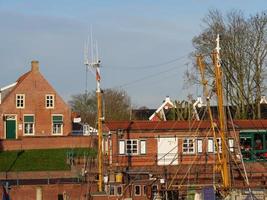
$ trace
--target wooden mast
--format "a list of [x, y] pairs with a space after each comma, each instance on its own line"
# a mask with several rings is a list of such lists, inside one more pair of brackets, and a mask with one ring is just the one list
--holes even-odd
[[103, 191], [103, 158], [102, 143], [103, 139], [102, 128], [102, 118], [103, 120], [102, 113], [102, 94], [100, 86], [100, 68], [99, 70], [100, 65], [100, 61], [98, 60], [97, 62], [92, 64], [93, 66], [96, 70], [96, 77], [97, 87], [96, 91], [97, 97], [97, 112], [98, 130], [98, 177], [98, 191], [101, 192]]
[[90, 64], [94, 69], [95, 67], [96, 75], [96, 88], [97, 106], [97, 114], [98, 138], [98, 191], [101, 192], [103, 191], [103, 160], [102, 141], [103, 141], [102, 124], [103, 119], [102, 112], [102, 93], [100, 85], [100, 61], [97, 57], [97, 61], [95, 62], [90, 63]]
[[218, 107], [219, 130], [221, 138], [221, 144], [222, 148], [221, 159], [218, 164], [220, 170], [222, 175], [223, 185], [223, 189], [228, 190], [231, 186], [231, 182], [229, 168], [229, 158], [227, 141], [226, 134], [225, 114], [224, 111], [223, 98], [222, 71], [220, 63], [220, 56], [219, 51], [220, 53], [219, 39], [219, 35], [217, 35], [216, 43], [217, 43], [215, 51], [213, 54], [213, 62], [215, 69], [215, 73], [216, 91], [217, 95]]
[[[201, 81], [204, 88], [204, 95], [206, 98], [207, 105], [209, 117], [214, 138], [215, 148], [216, 146], [217, 152], [216, 167], [215, 169], [220, 171], [221, 173], [223, 184], [223, 189], [228, 190], [231, 186], [231, 182], [229, 168], [229, 159], [226, 135], [225, 117], [223, 101], [223, 93], [222, 76], [222, 72], [220, 62], [220, 58], [219, 53], [220, 49], [219, 42], [219, 34], [216, 40], [217, 43], [215, 51], [212, 55], [214, 67], [215, 75], [216, 90], [218, 105], [218, 111], [219, 117], [218, 115], [219, 123], [218, 129], [220, 134], [217, 136], [214, 124], [215, 124], [213, 118], [212, 113], [210, 107], [210, 98], [207, 86], [208, 81], [206, 80], [204, 75], [205, 73], [205, 66], [203, 60], [203, 56], [201, 55], [197, 56], [197, 65], [198, 65], [201, 77]], [[217, 137], [221, 137], [221, 151], [220, 153], [219, 145], [217, 141]]]

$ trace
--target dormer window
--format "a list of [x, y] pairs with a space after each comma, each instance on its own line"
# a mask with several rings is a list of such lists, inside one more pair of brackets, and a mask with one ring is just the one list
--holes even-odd
[[46, 108], [50, 109], [53, 108], [54, 108], [54, 95], [46, 95], [46, 102], [45, 100]]
[[25, 107], [25, 94], [16, 94], [16, 108], [17, 108], [21, 109]]

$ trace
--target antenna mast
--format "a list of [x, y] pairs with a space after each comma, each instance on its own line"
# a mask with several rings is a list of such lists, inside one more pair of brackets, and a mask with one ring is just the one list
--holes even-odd
[[100, 79], [101, 81], [100, 74], [100, 61], [98, 57], [98, 48], [96, 45], [96, 56], [94, 59], [94, 48], [92, 36], [92, 30], [91, 32], [91, 63], [89, 63], [88, 59], [85, 59], [85, 64], [86, 68], [93, 67], [91, 68], [95, 69], [96, 75], [96, 85], [97, 105], [97, 109], [98, 133], [98, 173], [99, 177], [98, 184], [98, 191], [101, 192], [103, 191], [103, 161], [102, 142], [103, 138], [102, 129], [102, 123], [103, 119], [102, 114], [102, 93], [100, 85]]
[[88, 39], [85, 43], [84, 48], [84, 63], [86, 70], [85, 85], [85, 93], [87, 96], [88, 92], [88, 69], [89, 65], [88, 54]]

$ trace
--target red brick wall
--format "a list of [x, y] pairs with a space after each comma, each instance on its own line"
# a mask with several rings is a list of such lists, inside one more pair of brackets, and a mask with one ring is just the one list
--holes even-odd
[[13, 150], [40, 149], [44, 149], [65, 148], [73, 148], [92, 147], [96, 147], [97, 145], [97, 137], [95, 136], [75, 136], [59, 137], [61, 136], [55, 137], [50, 137], [46, 136], [48, 137], [25, 137], [18, 140], [0, 140], [0, 150]]
[[10, 191], [9, 192], [11, 199], [20, 200], [36, 200], [36, 192], [37, 188], [40, 188], [42, 192], [42, 199], [45, 200], [57, 200], [58, 198], [58, 194], [62, 194], [64, 193], [71, 199], [85, 199], [85, 197], [87, 189], [87, 184], [59, 184], [53, 185], [55, 184], [51, 185], [32, 185], [16, 186], [12, 186]]
[[[208, 138], [213, 138], [212, 133], [208, 133], [204, 131], [200, 131], [197, 135], [195, 132], [187, 132], [183, 131], [179, 132], [178, 131], [172, 132], [152, 132], [154, 131], [148, 132], [143, 132], [141, 131], [137, 132], [125, 133], [120, 138], [116, 133], [112, 134], [111, 141], [112, 139], [112, 165], [117, 167], [134, 166], [132, 167], [139, 166], [145, 166], [143, 165], [150, 166], [157, 165], [157, 137], [166, 137], [168, 136], [173, 137], [177, 137], [178, 141], [178, 164], [191, 164], [193, 161], [197, 164], [213, 163], [215, 157], [213, 153], [208, 153], [207, 150]], [[146, 139], [146, 155], [134, 155], [130, 156], [124, 155], [119, 155], [119, 151], [118, 146], [119, 140], [126, 140], [129, 139]], [[196, 153], [192, 154], [182, 154], [183, 144], [183, 138], [194, 138], [196, 135], [195, 139], [200, 138], [203, 140], [202, 153], [200, 154]], [[233, 138], [233, 132], [231, 132], [229, 137]], [[197, 151], [197, 145], [195, 142], [195, 151]]]
[[[35, 114], [35, 136], [47, 136], [51, 135], [52, 129], [52, 114], [59, 114], [63, 115], [63, 135], [69, 135], [71, 131], [72, 127], [71, 120], [71, 111], [67, 104], [65, 103], [52, 87], [44, 78], [39, 71], [30, 71], [14, 88], [6, 98], [5, 98], [0, 106], [0, 139], [5, 137], [4, 122], [3, 117], [7, 114], [13, 114], [17, 116], [17, 138], [23, 137], [23, 118], [24, 114]], [[51, 94], [55, 95], [55, 105], [53, 109], [46, 109], [45, 104], [45, 94]], [[25, 94], [25, 109], [16, 109], [16, 94]]]

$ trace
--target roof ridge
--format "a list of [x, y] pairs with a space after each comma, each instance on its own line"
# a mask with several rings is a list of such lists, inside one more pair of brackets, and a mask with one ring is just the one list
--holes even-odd
[[2, 103], [7, 99], [10, 95], [20, 84], [24, 79], [25, 81], [25, 78], [29, 75], [31, 71], [29, 71], [25, 73], [18, 78], [16, 82], [18, 83], [11, 89], [13, 90], [10, 90], [8, 94], [3, 98]]

